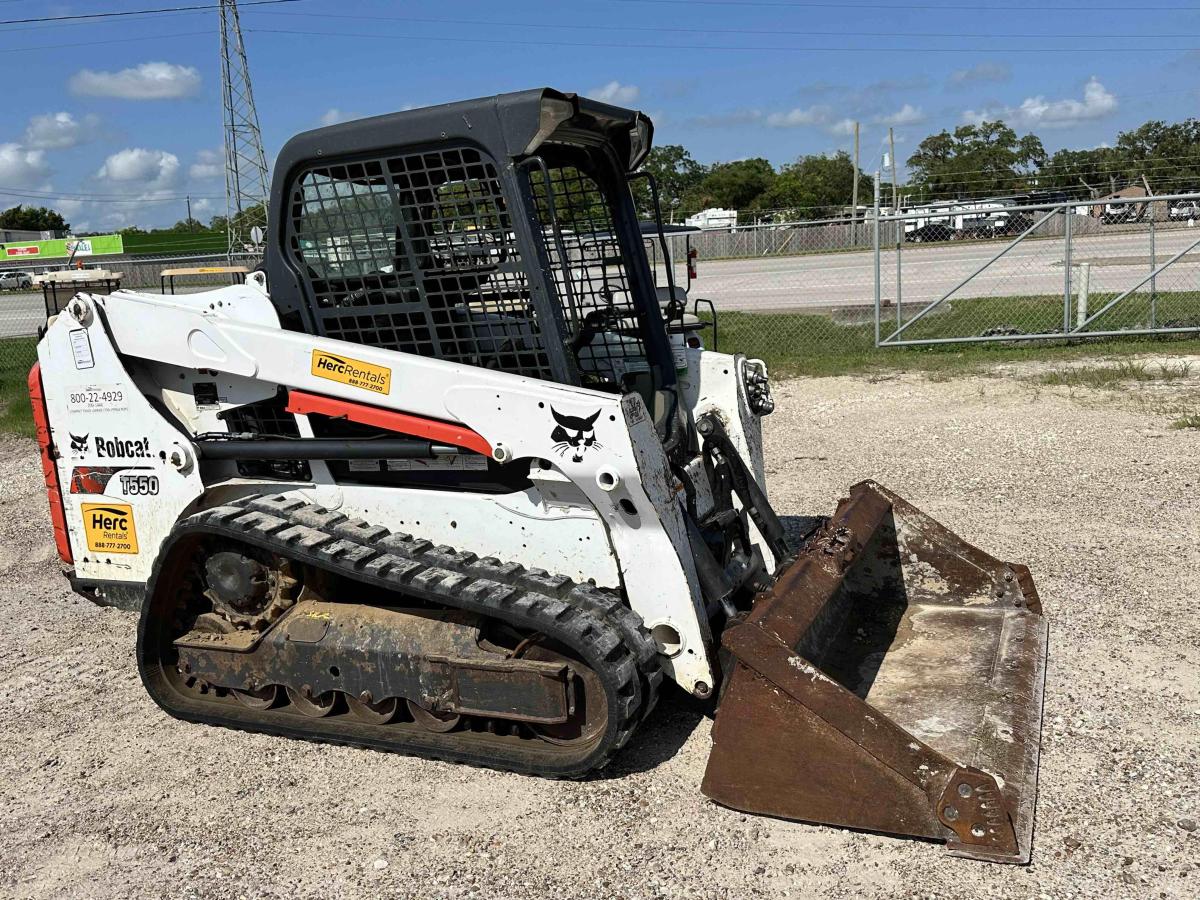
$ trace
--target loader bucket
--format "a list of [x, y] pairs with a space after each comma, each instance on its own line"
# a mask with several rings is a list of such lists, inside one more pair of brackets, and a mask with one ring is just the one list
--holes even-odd
[[879, 484], [865, 482], [855, 485], [827, 525], [811, 539], [740, 622], [730, 623], [721, 642], [734, 660], [713, 727], [713, 747], [701, 790], [718, 803], [747, 812], [944, 841], [956, 856], [1024, 864], [1030, 859], [1048, 629], [1027, 567], [994, 560]]

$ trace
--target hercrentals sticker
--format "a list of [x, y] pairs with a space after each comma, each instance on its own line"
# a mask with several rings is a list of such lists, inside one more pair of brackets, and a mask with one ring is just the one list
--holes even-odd
[[385, 367], [315, 349], [312, 353], [311, 372], [314, 376], [360, 388], [382, 394], [388, 394], [390, 389], [391, 370]]
[[81, 503], [84, 528], [88, 550], [97, 553], [135, 554], [139, 553], [132, 508], [129, 504], [109, 503]]

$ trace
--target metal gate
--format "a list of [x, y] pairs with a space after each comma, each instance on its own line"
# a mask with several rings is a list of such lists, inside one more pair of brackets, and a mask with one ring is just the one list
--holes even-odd
[[881, 208], [877, 194], [873, 221], [875, 264], [875, 346], [897, 346], [965, 342], [1054, 339], [1200, 332], [1200, 193], [1027, 205], [1000, 200], [965, 201], [898, 211]]

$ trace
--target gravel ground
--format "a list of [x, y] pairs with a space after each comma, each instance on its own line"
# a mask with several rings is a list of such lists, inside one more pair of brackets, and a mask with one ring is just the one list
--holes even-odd
[[133, 660], [135, 617], [75, 598], [57, 572], [33, 445], [26, 440], [0, 439], [0, 619], [0, 728], [5, 736], [0, 791], [0, 894], [17, 897], [236, 896], [327, 897], [1148, 897], [1193, 898], [1200, 894], [1200, 677], [1200, 629], [1200, 477], [1196, 430], [1170, 430], [1168, 406], [1197, 401], [1200, 378], [1135, 386], [1125, 393], [1034, 388], [1027, 367], [936, 383], [919, 376], [793, 381], [777, 385], [778, 411], [767, 422], [768, 476], [776, 507], [787, 513], [828, 513], [846, 486], [865, 477], [877, 478], [997, 556], [1029, 563], [1050, 619], [1051, 641], [1034, 864], [1024, 869], [952, 859], [933, 844], [744, 816], [707, 802], [697, 790], [709, 746], [710, 721], [684, 699], [669, 696], [650, 725], [602, 776], [580, 783], [559, 783], [348, 748], [308, 744], [179, 723], [160, 713], [140, 687]]

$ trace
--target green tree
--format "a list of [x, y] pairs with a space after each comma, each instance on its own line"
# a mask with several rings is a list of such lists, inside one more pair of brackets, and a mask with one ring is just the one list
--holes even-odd
[[[784, 166], [772, 183], [756, 200], [755, 206], [762, 209], [778, 210], [780, 219], [807, 219], [837, 216], [851, 204], [853, 196], [854, 168], [851, 157], [843, 150], [831, 155], [810, 155], [801, 157], [795, 162]], [[868, 201], [872, 195], [873, 187], [871, 179], [859, 172], [859, 193], [860, 203]]]
[[696, 186], [684, 193], [682, 206], [689, 213], [713, 207], [746, 210], [756, 206], [757, 199], [772, 186], [778, 176], [770, 162], [762, 157], [733, 162], [714, 164]]
[[184, 233], [192, 233], [206, 230], [205, 226], [198, 220], [194, 218], [186, 218], [177, 222], [167, 230], [171, 232]]
[[911, 175], [910, 185], [920, 199], [964, 198], [1026, 190], [1037, 170], [1046, 162], [1046, 152], [1040, 139], [1032, 133], [1019, 137], [1012, 128], [999, 120], [975, 125], [958, 126], [953, 132], [943, 131], [924, 139], [907, 162]]
[[1180, 193], [1200, 188], [1200, 120], [1190, 118], [1182, 122], [1169, 124], [1156, 120], [1150, 121], [1131, 131], [1123, 132], [1118, 136], [1114, 149], [1125, 161], [1125, 174], [1127, 180], [1146, 176], [1157, 193]]
[[261, 204], [254, 204], [236, 213], [232, 221], [234, 228], [241, 234], [248, 236], [251, 229], [255, 226], [261, 226], [265, 232], [267, 219], [265, 207]]
[[18, 230], [69, 232], [70, 226], [57, 211], [44, 207], [27, 207], [20, 205], [0, 212], [0, 228]]
[[[681, 206], [685, 194], [697, 186], [705, 176], [707, 169], [695, 160], [685, 148], [680, 145], [669, 144], [652, 148], [640, 170], [650, 173], [657, 182], [664, 221], [671, 219], [672, 212]], [[647, 219], [653, 217], [652, 196], [648, 184], [643, 178], [633, 182], [634, 197], [639, 214]]]
[[1073, 194], [1087, 196], [1105, 194], [1130, 178], [1130, 164], [1127, 154], [1114, 148], [1101, 147], [1079, 150], [1064, 148], [1055, 152], [1040, 169], [1037, 175], [1036, 182], [1038, 188], [1067, 191]]

